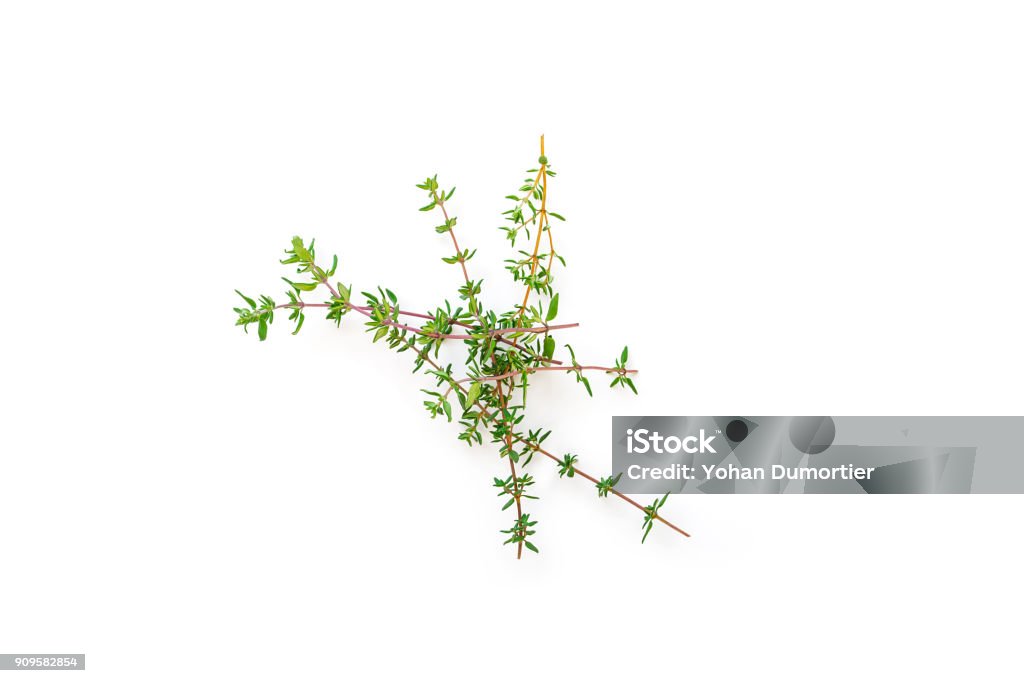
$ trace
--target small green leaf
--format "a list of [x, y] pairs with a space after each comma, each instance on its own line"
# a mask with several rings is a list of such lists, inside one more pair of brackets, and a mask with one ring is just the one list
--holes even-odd
[[292, 238], [293, 250], [300, 260], [307, 262], [311, 262], [313, 258], [311, 254], [303, 244], [302, 239], [297, 236]]
[[373, 342], [376, 342], [388, 334], [389, 329], [387, 326], [383, 326], [378, 329], [374, 337]]
[[236, 292], [250, 307], [254, 309], [257, 307], [256, 302], [252, 299], [246, 296], [236, 289]]
[[555, 348], [555, 342], [553, 337], [549, 336], [544, 340], [543, 353], [544, 357], [551, 358], [554, 352]]
[[260, 316], [258, 323], [258, 335], [260, 341], [265, 341], [267, 337], [268, 325], [266, 316]]
[[555, 319], [557, 315], [558, 311], [559, 298], [559, 294], [555, 294], [553, 298], [551, 299], [548, 312], [546, 316], [546, 321], [549, 322]]
[[620, 361], [624, 366], [628, 358], [628, 346], [625, 346], [621, 354]]
[[573, 348], [569, 344], [565, 344], [566, 348], [569, 350], [573, 365], [576, 365], [576, 359]]
[[524, 545], [530, 550], [534, 552], [539, 554], [539, 550], [538, 549], [534, 544], [529, 541], [524, 541]]
[[317, 283], [297, 283], [292, 281], [287, 278], [282, 277], [282, 279], [298, 291], [310, 292], [315, 290], [318, 286]]
[[467, 406], [471, 406], [479, 397], [482, 390], [482, 386], [480, 382], [473, 382], [468, 391], [466, 400]]

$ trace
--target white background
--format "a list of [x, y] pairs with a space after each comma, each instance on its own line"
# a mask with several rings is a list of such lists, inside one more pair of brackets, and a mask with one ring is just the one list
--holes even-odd
[[465, 449], [452, 426], [428, 420], [409, 361], [370, 343], [351, 317], [341, 331], [314, 317], [296, 338], [281, 320], [264, 344], [233, 327], [234, 288], [283, 296], [281, 251], [296, 232], [341, 255], [340, 277], [360, 289], [386, 284], [419, 310], [455, 296], [459, 272], [439, 260], [451, 250], [413, 185], [428, 173], [455, 184], [460, 239], [480, 251], [471, 265], [494, 307], [508, 307], [518, 292], [502, 269], [501, 201], [535, 161], [540, 132], [559, 176], [550, 188], [551, 207], [569, 217], [557, 236], [570, 267], [561, 274], [561, 320], [583, 323], [561, 337], [590, 362], [607, 363], [628, 342], [641, 396], [599, 387], [592, 401], [567, 377], [547, 375], [534, 384], [531, 424], [551, 426], [553, 449], [580, 453], [582, 467], [607, 472], [612, 414], [1021, 414], [1021, 235], [1024, 132], [1022, 12], [1017, 2], [843, 3], [361, 3], [4, 3], [0, 9], [0, 227], [3, 235], [2, 434], [0, 438], [0, 651], [88, 653], [85, 674], [34, 674], [42, 680], [552, 680], [719, 679], [1019, 679], [1022, 497], [673, 497], [665, 513], [694, 534], [687, 541], [658, 528], [642, 547], [637, 512], [536, 461], [540, 554], [517, 562], [496, 531], [508, 523], [489, 485], [506, 468], [489, 448]]

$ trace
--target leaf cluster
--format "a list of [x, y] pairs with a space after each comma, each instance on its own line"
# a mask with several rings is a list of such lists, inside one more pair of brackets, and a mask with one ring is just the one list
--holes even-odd
[[643, 508], [645, 515], [642, 525], [644, 531], [641, 543], [645, 542], [648, 535], [652, 529], [654, 522], [658, 517], [658, 512], [667, 500], [669, 494], [667, 493], [661, 498], [656, 500]]

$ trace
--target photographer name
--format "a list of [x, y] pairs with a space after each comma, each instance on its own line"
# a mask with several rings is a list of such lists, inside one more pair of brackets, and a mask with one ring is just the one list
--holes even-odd
[[626, 468], [626, 476], [632, 480], [721, 480], [744, 481], [773, 480], [866, 480], [871, 478], [874, 467], [859, 467], [852, 464], [827, 467], [791, 467], [780, 465], [773, 465], [769, 468], [761, 467], [741, 467], [733, 464], [721, 465], [690, 465], [676, 464], [665, 466], [650, 466], [634, 464]]

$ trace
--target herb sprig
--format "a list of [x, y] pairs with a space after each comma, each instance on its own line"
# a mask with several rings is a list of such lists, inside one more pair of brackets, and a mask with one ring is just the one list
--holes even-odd
[[[335, 255], [326, 269], [317, 260], [315, 243], [295, 236], [280, 263], [297, 266], [298, 279], [282, 278], [288, 285], [287, 302], [279, 303], [265, 294], [253, 299], [236, 290], [246, 305], [235, 308], [237, 326], [256, 326], [259, 340], [265, 340], [277, 310], [288, 309], [288, 319], [296, 324], [292, 334], [300, 332], [308, 309], [324, 309], [326, 318], [339, 325], [352, 311], [366, 319], [362, 322], [374, 343], [383, 342], [395, 352], [413, 351], [413, 371], [433, 379], [433, 388], [424, 389], [424, 407], [433, 419], [439, 415], [461, 427], [458, 439], [470, 446], [484, 444], [485, 434], [508, 463], [508, 476], [492, 480], [505, 509], [515, 508], [512, 525], [501, 532], [522, 558], [523, 549], [540, 552], [533, 539], [538, 522], [524, 511], [524, 502], [538, 498], [527, 492], [536, 482], [524, 469], [538, 453], [558, 466], [559, 477], [585, 479], [595, 486], [598, 497], [617, 496], [643, 513], [643, 542], [657, 521], [684, 536], [690, 535], [660, 515], [668, 494], [645, 506], [615, 489], [622, 473], [598, 479], [578, 468], [579, 456], [569, 453], [558, 457], [542, 446], [551, 431], [524, 427], [530, 377], [543, 372], [561, 372], [572, 376], [592, 396], [589, 374], [604, 373], [611, 385], [637, 392], [626, 346], [609, 366], [580, 363], [570, 344], [568, 361], [556, 357], [557, 345], [554, 333], [577, 327], [578, 323], [554, 323], [559, 314], [560, 298], [555, 289], [555, 262], [564, 267], [565, 260], [556, 250], [552, 220], [565, 221], [565, 217], [548, 209], [548, 181], [556, 176], [547, 157], [541, 135], [538, 167], [529, 169], [517, 191], [506, 196], [512, 205], [502, 213], [506, 224], [500, 227], [513, 247], [522, 235], [530, 246], [505, 262], [514, 282], [523, 284], [523, 299], [512, 308], [500, 312], [483, 305], [483, 281], [471, 279], [467, 265], [477, 251], [460, 247], [456, 234], [457, 219], [447, 209], [456, 188], [443, 189], [434, 175], [416, 185], [427, 196], [420, 212], [440, 212], [441, 222], [433, 230], [449, 236], [453, 252], [441, 258], [444, 263], [458, 266], [462, 276], [456, 305], [446, 299], [431, 312], [406, 311], [396, 293], [385, 287], [361, 293], [364, 304], [353, 303], [352, 287], [335, 281], [339, 258]], [[466, 358], [459, 370], [438, 361], [441, 346], [461, 343]], [[325, 290], [325, 301], [307, 302], [302, 296]]]

